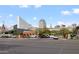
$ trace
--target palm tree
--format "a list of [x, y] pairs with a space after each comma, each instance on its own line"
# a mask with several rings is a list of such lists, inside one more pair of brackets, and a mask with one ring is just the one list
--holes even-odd
[[67, 28], [63, 28], [59, 30], [61, 31], [60, 32], [64, 39], [65, 37], [67, 40], [68, 36], [68, 35], [70, 32]]

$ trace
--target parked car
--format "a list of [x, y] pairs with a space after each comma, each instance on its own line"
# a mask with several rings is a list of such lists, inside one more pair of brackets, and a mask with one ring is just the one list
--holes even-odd
[[16, 36], [11, 34], [0, 34], [0, 38], [16, 38]]
[[52, 35], [49, 37], [55, 39], [53, 40], [58, 40], [58, 37]]
[[37, 38], [39, 36], [35, 35], [32, 35], [29, 37], [33, 38]]
[[49, 35], [41, 35], [38, 37], [43, 38], [50, 38]]

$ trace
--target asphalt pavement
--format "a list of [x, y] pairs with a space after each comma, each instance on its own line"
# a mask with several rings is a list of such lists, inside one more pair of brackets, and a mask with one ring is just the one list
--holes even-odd
[[23, 39], [19, 39], [15, 38], [17, 39], [13, 38], [8, 38], [10, 39], [6, 38], [0, 38], [0, 54], [79, 54], [79, 40], [55, 40], [47, 38], [42, 38], [44, 39], [40, 38], [42, 39], [38, 38], [40, 39], [35, 38], [27, 39], [29, 38], [25, 39], [21, 38]]

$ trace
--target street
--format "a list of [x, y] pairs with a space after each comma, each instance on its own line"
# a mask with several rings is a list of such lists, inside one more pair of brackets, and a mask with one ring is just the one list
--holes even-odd
[[7, 39], [3, 38], [5, 39], [0, 38], [0, 54], [79, 54], [79, 40], [55, 40], [46, 38], [40, 39], [34, 39], [36, 38], [32, 39], [34, 38], [30, 39], [19, 39], [15, 38], [17, 39], [13, 38], [8, 38], [10, 39], [6, 38]]

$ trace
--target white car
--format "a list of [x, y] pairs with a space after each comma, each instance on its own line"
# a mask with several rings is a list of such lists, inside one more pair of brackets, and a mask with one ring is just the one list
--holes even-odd
[[58, 40], [58, 37], [51, 35], [50, 34], [50, 38], [54, 38], [52, 39]]
[[34, 38], [38, 37], [36, 36], [38, 35], [32, 35], [29, 37]]

